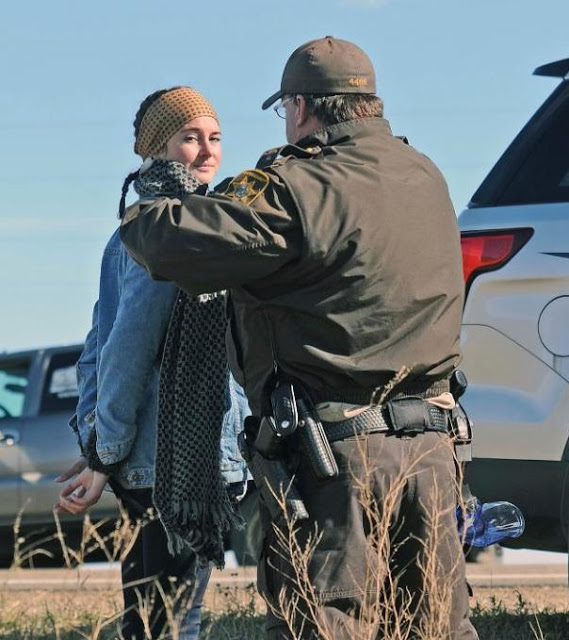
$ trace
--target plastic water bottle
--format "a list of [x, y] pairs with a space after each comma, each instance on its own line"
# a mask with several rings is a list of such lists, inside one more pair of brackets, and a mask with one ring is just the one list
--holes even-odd
[[504, 501], [482, 503], [476, 497], [465, 505], [465, 511], [459, 505], [456, 510], [459, 533], [465, 544], [474, 547], [486, 547], [507, 538], [516, 538], [522, 535], [525, 527], [525, 521], [522, 513], [518, 507], [511, 503]]

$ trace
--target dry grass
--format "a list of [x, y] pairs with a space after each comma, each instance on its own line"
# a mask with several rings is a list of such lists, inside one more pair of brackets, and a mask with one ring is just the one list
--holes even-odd
[[[103, 521], [93, 524], [87, 514], [84, 518], [81, 537], [78, 544], [72, 546], [66, 538], [57, 513], [53, 512], [55, 528], [55, 533], [28, 540], [22, 534], [22, 512], [18, 516], [13, 526], [14, 540], [14, 550], [11, 570], [20, 570], [28, 565], [31, 569], [40, 561], [60, 557], [65, 568], [72, 569], [82, 564], [96, 553], [110, 563], [123, 562], [135, 543], [144, 525], [141, 521], [134, 523], [130, 522], [126, 511], [121, 508], [120, 516], [110, 528], [110, 523]], [[88, 640], [102, 640], [109, 635], [114, 638], [120, 638], [119, 622], [122, 616], [122, 602], [117, 606], [116, 598], [90, 611], [76, 609], [74, 593], [68, 592], [68, 597], [59, 598], [59, 610], [55, 611], [50, 598], [41, 604], [42, 610], [38, 612], [28, 610], [24, 620], [9, 614], [1, 621], [5, 628], [12, 630], [15, 638], [48, 638], [79, 637]], [[169, 632], [168, 640], [178, 640], [187, 608], [185, 604], [188, 592], [185, 583], [166, 592], [158, 580], [151, 584], [146, 580], [128, 585], [136, 589], [138, 600], [138, 611], [148, 637], [150, 637], [150, 621], [155, 602], [163, 601]], [[81, 592], [81, 580], [77, 579], [77, 592]]]
[[[377, 593], [376, 599], [361, 599], [364, 604], [354, 617], [352, 639], [357, 640], [374, 640], [378, 628], [391, 640], [439, 640], [448, 637], [450, 597], [455, 584], [448, 571], [444, 576], [436, 553], [444, 527], [439, 526], [443, 510], [439, 500], [437, 483], [433, 485], [433, 503], [441, 506], [430, 510], [429, 533], [423, 541], [422, 568], [426, 588], [419, 601], [403, 598], [403, 604], [395, 602], [399, 577], [390, 572], [391, 542], [389, 532], [393, 516], [405, 484], [411, 474], [417, 473], [421, 461], [419, 457], [393, 484], [380, 510], [375, 503], [369, 480], [372, 476], [372, 468], [359, 483], [358, 488], [361, 502], [370, 525], [369, 547], [366, 551], [368, 572], [362, 590]], [[0, 596], [0, 637], [9, 640], [109, 640], [117, 637], [117, 623], [122, 609], [121, 591], [87, 591], [79, 586], [73, 591], [8, 591]], [[569, 605], [566, 588], [541, 587], [516, 590], [477, 588], [473, 602], [473, 621], [482, 640], [569, 640]], [[291, 570], [287, 575], [287, 584], [273, 605], [273, 613], [285, 621], [295, 640], [306, 638], [306, 629], [315, 629], [319, 640], [336, 640], [335, 629], [323, 615], [318, 596], [309, 578], [308, 567], [320, 537], [317, 530], [302, 543], [297, 534], [297, 522], [289, 521], [285, 527], [275, 528], [276, 553], [289, 560]], [[206, 597], [201, 640], [260, 640], [264, 638], [263, 625], [265, 605], [252, 587], [229, 587], [215, 586], [215, 573]], [[104, 548], [106, 559], [119, 562], [140, 531], [140, 527], [131, 528], [123, 516], [109, 534], [101, 535], [100, 525], [93, 525], [86, 517], [83, 537], [75, 549], [68, 545], [57, 520], [57, 539], [67, 566], [72, 567], [84, 561], [96, 549]], [[28, 546], [20, 531], [21, 517], [13, 527], [16, 541], [14, 567], [19, 568], [45, 555], [44, 540]], [[175, 597], [168, 601], [168, 614], [172, 619], [171, 640], [177, 640], [180, 618]], [[415, 612], [419, 607], [422, 611], [419, 626], [412, 626], [416, 621]], [[148, 609], [148, 602], [141, 602], [142, 612]], [[284, 511], [284, 496], [278, 496], [281, 506]]]
[[[54, 615], [73, 622], [74, 618], [79, 621], [89, 611], [98, 611], [105, 616], [110, 616], [119, 611], [122, 604], [122, 597], [119, 589], [78, 590], [35, 590], [3, 591], [0, 595], [0, 614], [4, 620], [8, 617], [19, 620], [25, 615], [31, 617], [43, 616], [48, 608]], [[536, 613], [548, 609], [569, 613], [569, 590], [567, 586], [520, 586], [514, 587], [476, 587], [471, 602], [472, 607], [488, 612], [499, 602], [504, 609], [511, 614], [518, 610], [520, 596], [529, 612]], [[233, 609], [254, 607], [258, 615], [263, 615], [266, 608], [263, 600], [254, 590], [253, 586], [221, 586], [215, 583], [215, 573], [205, 598], [205, 608], [210, 614], [219, 615]]]
[[[120, 590], [88, 591], [79, 589], [75, 591], [7, 591], [0, 595], [0, 638], [7, 640], [73, 640], [81, 638], [77, 629], [88, 639], [99, 621], [112, 617], [120, 612], [122, 602]], [[504, 588], [477, 587], [472, 601], [474, 622], [478, 629], [480, 640], [534, 640], [540, 636], [534, 634], [530, 625], [539, 620], [545, 637], [549, 640], [567, 640], [569, 636], [569, 598], [567, 586], [552, 587], [534, 587]], [[206, 597], [204, 621], [200, 640], [261, 640], [264, 636], [262, 630], [265, 605], [250, 587], [221, 587], [211, 584]], [[101, 638], [113, 638], [111, 628], [102, 630]]]
[[23, 509], [18, 515], [13, 526], [13, 537], [14, 543], [11, 569], [17, 569], [28, 567], [33, 567], [57, 556], [66, 568], [74, 568], [92, 559], [94, 553], [108, 562], [121, 562], [126, 556], [140, 533], [141, 523], [131, 524], [125, 510], [119, 505], [120, 515], [113, 524], [105, 520], [93, 523], [87, 513], [84, 517], [79, 543], [72, 545], [67, 540], [57, 512], [53, 510], [54, 525], [55, 531], [39, 537], [26, 538], [22, 533]]

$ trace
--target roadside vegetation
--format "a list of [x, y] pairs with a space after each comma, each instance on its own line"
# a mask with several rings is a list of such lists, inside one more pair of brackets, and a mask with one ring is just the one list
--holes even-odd
[[[429, 539], [425, 540], [424, 571], [426, 586], [420, 605], [428, 612], [419, 631], [409, 629], [410, 611], [400, 607], [397, 613], [389, 594], [397, 590], [397, 576], [391, 574], [389, 568], [390, 546], [388, 531], [390, 519], [405, 485], [405, 478], [397, 478], [380, 514], [374, 507], [370, 488], [364, 481], [359, 488], [366, 509], [371, 531], [368, 553], [369, 580], [388, 587], [380, 602], [373, 602], [362, 615], [366, 622], [371, 620], [376, 627], [384, 628], [399, 616], [396, 625], [385, 638], [395, 640], [443, 640], [448, 637], [447, 619], [453, 585], [441, 572], [434, 549], [441, 530], [439, 525], [440, 511], [433, 509]], [[122, 606], [120, 588], [113, 591], [84, 590], [79, 583], [75, 590], [42, 592], [22, 591], [6, 591], [0, 595], [0, 638], [7, 640], [115, 640], [120, 638], [117, 626]], [[569, 598], [536, 604], [537, 589], [532, 588], [532, 597], [515, 590], [494, 590], [488, 587], [477, 589], [472, 601], [472, 620], [481, 640], [569, 640]], [[123, 517], [103, 536], [101, 527], [85, 519], [84, 534], [78, 546], [69, 545], [56, 517], [57, 531], [52, 540], [42, 539], [30, 543], [21, 532], [21, 517], [14, 524], [14, 551], [13, 570], [21, 570], [48, 557], [55, 542], [64, 566], [72, 568], [85, 561], [94, 551], [103, 549], [104, 557], [110, 561], [120, 561], [125, 549], [132, 544], [139, 532], [137, 527], [131, 528]], [[216, 587], [214, 579], [206, 597], [200, 640], [264, 640], [263, 626], [265, 606], [252, 585], [245, 587]], [[316, 629], [320, 640], [335, 640], [332, 631], [319, 616], [316, 595], [308, 578], [307, 567], [319, 537], [317, 530], [304, 546], [296, 538], [294, 520], [277, 530], [277, 543], [292, 559], [287, 590], [280, 593], [275, 613], [288, 622], [291, 628], [299, 628], [299, 615]], [[373, 640], [374, 635], [360, 631], [353, 640]], [[177, 625], [170, 623], [173, 630], [169, 640], [178, 640]], [[171, 602], [170, 615], [176, 610], [176, 602]], [[294, 640], [302, 640], [304, 634], [300, 630]], [[284, 496], [276, 497], [284, 506]], [[414, 473], [412, 464], [408, 473]]]
[[[113, 640], [117, 637], [115, 623], [120, 613], [120, 593], [78, 590], [66, 592], [6, 592], [0, 596], [0, 637], [4, 640]], [[482, 640], [567, 640], [569, 636], [569, 605], [539, 606], [529, 600], [538, 590], [528, 590], [528, 602], [520, 592], [494, 596], [496, 589], [478, 589], [484, 602], [473, 597], [472, 620]], [[254, 593], [253, 588], [213, 588], [208, 595], [200, 640], [264, 640], [263, 628], [264, 608]]]

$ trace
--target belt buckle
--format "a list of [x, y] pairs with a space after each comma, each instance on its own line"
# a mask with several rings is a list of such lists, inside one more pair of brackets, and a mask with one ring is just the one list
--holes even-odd
[[405, 397], [396, 398], [389, 400], [386, 404], [390, 418], [392, 429], [397, 433], [422, 433], [430, 426], [430, 420], [427, 408], [423, 399], [418, 396], [403, 396]]

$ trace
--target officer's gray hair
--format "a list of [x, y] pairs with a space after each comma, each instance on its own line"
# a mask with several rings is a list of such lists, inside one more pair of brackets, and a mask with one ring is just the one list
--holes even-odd
[[379, 96], [363, 94], [343, 94], [324, 96], [309, 94], [302, 94], [306, 102], [308, 113], [315, 116], [325, 127], [345, 121], [369, 117], [383, 117], [383, 102]]

